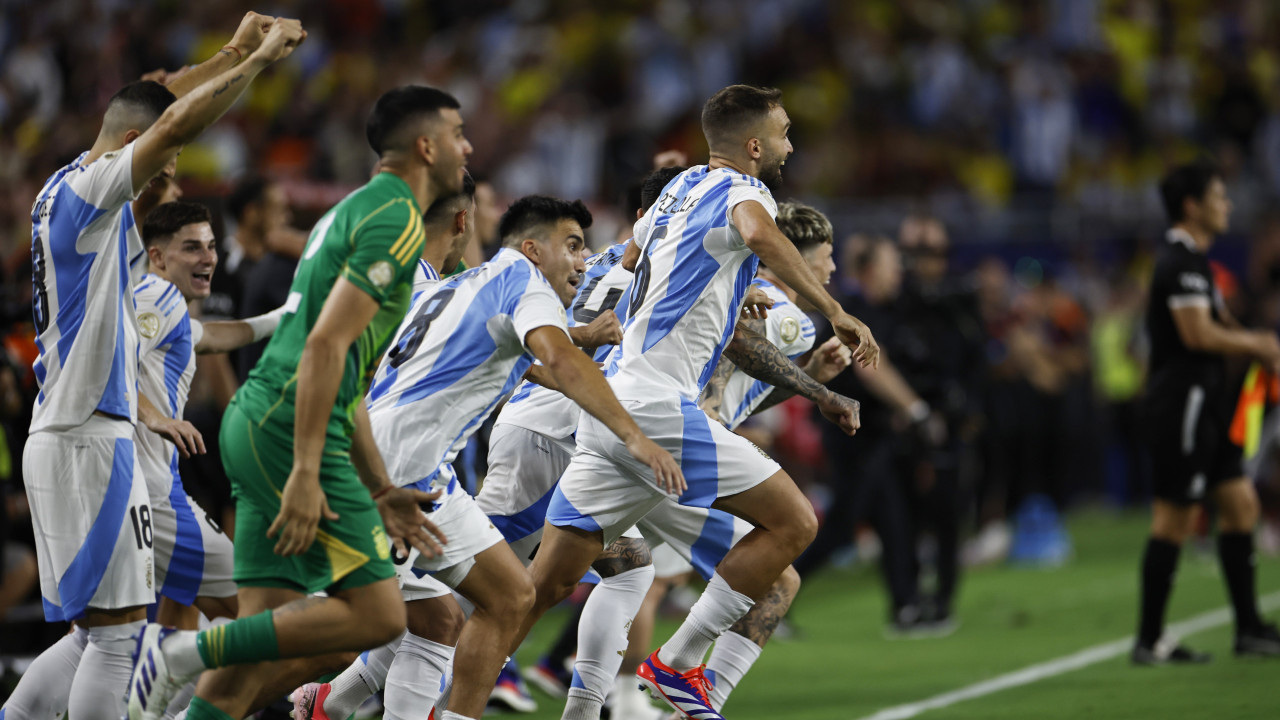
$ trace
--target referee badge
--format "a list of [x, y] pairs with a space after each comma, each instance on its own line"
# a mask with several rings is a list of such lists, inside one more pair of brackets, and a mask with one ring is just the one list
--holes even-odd
[[158, 318], [154, 313], [147, 312], [138, 316], [138, 321], [140, 332], [143, 336], [149, 339], [156, 337], [160, 328], [160, 323]]
[[384, 260], [373, 263], [369, 268], [367, 275], [370, 282], [377, 288], [382, 289], [388, 286], [392, 281], [394, 274], [391, 264]]
[[788, 344], [797, 340], [800, 335], [801, 329], [799, 321], [792, 317], [788, 317], [782, 320], [780, 331], [783, 342]]

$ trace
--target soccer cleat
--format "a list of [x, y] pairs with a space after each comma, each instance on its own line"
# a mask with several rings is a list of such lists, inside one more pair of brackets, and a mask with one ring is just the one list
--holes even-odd
[[1272, 657], [1280, 656], [1280, 632], [1275, 624], [1268, 623], [1249, 631], [1237, 633], [1234, 645], [1234, 651], [1237, 656]]
[[323, 708], [324, 701], [333, 689], [330, 683], [308, 683], [296, 689], [291, 696], [293, 707], [289, 714], [293, 720], [330, 720]]
[[161, 646], [165, 638], [177, 631], [149, 622], [139, 634], [134, 656], [134, 668], [127, 691], [128, 720], [159, 720], [163, 715], [168, 703], [180, 689], [195, 676], [175, 677], [171, 675]]
[[1162, 647], [1163, 643], [1157, 643], [1155, 647], [1149, 647], [1136, 642], [1130, 657], [1132, 664], [1136, 666], [1156, 666], [1178, 664], [1204, 664], [1211, 661], [1212, 654], [1195, 651], [1179, 643], [1168, 647]]
[[663, 700], [688, 720], [724, 720], [722, 716], [713, 708], [709, 699], [710, 684], [704, 674], [705, 664], [682, 673], [677, 672], [658, 659], [660, 649], [654, 651], [640, 666], [636, 672], [642, 688], [647, 688], [653, 696]]
[[519, 669], [514, 660], [509, 660], [500, 672], [495, 686], [492, 690], [489, 699], [489, 704], [502, 706], [512, 711], [522, 713], [531, 713], [537, 711], [537, 704], [519, 673]]
[[525, 668], [521, 671], [524, 679], [538, 687], [552, 697], [558, 699], [566, 699], [572, 676], [570, 671], [563, 669], [558, 669], [544, 656], [534, 666]]

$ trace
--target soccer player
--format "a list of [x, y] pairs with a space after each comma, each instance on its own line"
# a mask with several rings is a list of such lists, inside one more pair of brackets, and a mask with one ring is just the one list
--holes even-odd
[[[458, 102], [442, 90], [407, 85], [385, 93], [374, 106], [365, 132], [380, 161], [380, 173], [320, 218], [309, 239], [279, 325], [265, 353], [227, 409], [220, 434], [222, 457], [238, 497], [235, 569], [241, 618], [198, 634], [148, 625], [138, 643], [138, 660], [130, 686], [130, 718], [155, 718], [176, 689], [206, 668], [219, 668], [201, 677], [187, 716], [193, 720], [242, 716], [263, 688], [280, 687], [280, 695], [312, 675], [316, 668], [339, 663], [333, 655], [382, 645], [403, 633], [405, 617], [390, 558], [388, 535], [404, 555], [404, 540], [429, 556], [440, 549], [418, 504], [436, 496], [392, 486], [371, 435], [363, 399], [368, 377], [409, 304], [412, 278], [424, 243], [422, 213], [437, 196], [459, 192], [471, 147], [464, 136]], [[272, 662], [281, 658], [303, 658], [294, 662]]]
[[[676, 492], [683, 482], [674, 459], [646, 437], [616, 401], [595, 364], [572, 344], [565, 326], [564, 308], [571, 302], [582, 275], [583, 230], [592, 220], [584, 205], [534, 195], [513, 203], [499, 224], [504, 249], [489, 262], [436, 285], [419, 296], [378, 371], [368, 396], [374, 436], [387, 459], [393, 481], [404, 486], [441, 489], [444, 493], [430, 515], [450, 541], [438, 557], [412, 556], [400, 567], [406, 598], [435, 617], [458, 616], [450, 586], [476, 606], [456, 640], [453, 690], [443, 719], [480, 718], [513, 636], [533, 600], [533, 589], [527, 574], [501, 536], [455, 479], [450, 464], [469, 436], [529, 369], [534, 358], [541, 359], [547, 378], [624, 439], [631, 455]], [[422, 711], [449, 653], [448, 636], [421, 637], [410, 631], [401, 642], [388, 677], [387, 711], [400, 718], [403, 711], [392, 695], [399, 666], [403, 661], [421, 669], [416, 684], [417, 713]]]
[[1240, 450], [1227, 439], [1230, 417], [1225, 356], [1244, 355], [1273, 368], [1280, 364], [1280, 341], [1272, 330], [1245, 330], [1228, 312], [1214, 283], [1207, 254], [1217, 235], [1227, 231], [1231, 205], [1218, 169], [1204, 162], [1177, 167], [1160, 182], [1160, 194], [1171, 225], [1154, 271], [1146, 317], [1151, 349], [1144, 413], [1147, 420], [1155, 486], [1151, 529], [1142, 563], [1140, 621], [1131, 659], [1135, 665], [1209, 662], [1210, 656], [1179, 644], [1159, 643], [1182, 544], [1193, 530], [1197, 506], [1211, 496], [1218, 511], [1218, 554], [1235, 618], [1235, 655], [1280, 656], [1280, 631], [1262, 619], [1257, 608], [1253, 533], [1260, 513], [1256, 490], [1242, 469]]
[[[227, 352], [271, 335], [279, 321], [279, 311], [241, 321], [203, 323], [188, 316], [187, 304], [207, 295], [218, 260], [210, 213], [204, 205], [181, 201], [161, 205], [149, 214], [141, 233], [149, 258], [149, 274], [143, 276], [134, 290], [141, 340], [139, 390], [150, 402], [149, 410], [167, 418], [182, 418], [193, 373], [196, 353]], [[151, 502], [149, 524], [155, 555], [156, 586], [161, 599], [156, 622], [169, 626], [195, 630], [198, 619], [196, 608], [209, 618], [237, 616], [235, 584], [232, 579], [232, 545], [217, 523], [186, 494], [178, 470], [178, 450], [146, 427], [138, 427], [137, 438], [141, 464]]]
[[[775, 204], [766, 183], [776, 186], [791, 145], [786, 135], [790, 124], [777, 91], [735, 84], [715, 94], [703, 108], [703, 127], [711, 149], [711, 163], [687, 170], [669, 184], [662, 197], [637, 225], [635, 236], [641, 247], [623, 341], [609, 358], [610, 385], [648, 434], [679, 457], [690, 488], [680, 496], [680, 504], [719, 508], [750, 519], [757, 526], [724, 556], [704, 593], [674, 637], [637, 671], [647, 687], [686, 714], [720, 718], [711, 706], [701, 665], [710, 645], [762, 597], [812, 538], [817, 525], [811, 506], [780, 467], [742, 437], [713, 422], [695, 403], [734, 332], [735, 320], [759, 260], [828, 317], [843, 343], [857, 345], [856, 360], [873, 365], [879, 352], [866, 325], [843, 312], [812, 275], [800, 254], [774, 223]], [[576, 453], [549, 504], [542, 545], [530, 568], [538, 591], [537, 604], [525, 622], [525, 632], [540, 615], [570, 593], [600, 550], [662, 501], [664, 492], [591, 418], [583, 417], [578, 428]], [[857, 407], [805, 377], [817, 397], [824, 393], [823, 413], [853, 433]], [[739, 367], [775, 385], [788, 382], [783, 364], [742, 356]]]
[[[85, 651], [71, 682], [68, 711], [75, 718], [117, 720], [124, 712], [121, 690], [127, 685], [133, 638], [145, 621], [144, 607], [154, 600], [151, 534], [143, 521], [150, 509], [134, 446], [134, 425], [137, 418], [138, 326], [131, 290], [144, 253], [131, 203], [161, 172], [170, 177], [178, 152], [225, 112], [262, 69], [286, 56], [303, 32], [297, 23], [248, 13], [228, 46], [211, 60], [190, 71], [183, 98], [153, 81], [129, 84], [110, 99], [94, 147], [49, 178], [32, 206], [33, 311], [40, 353], [34, 369], [40, 387], [24, 457], [24, 477], [35, 532], [46, 618], [51, 621], [74, 621], [87, 632], [87, 647], [74, 632], [45, 652], [56, 658], [74, 654], [79, 644]], [[46, 674], [37, 681], [59, 687], [66, 682], [63, 661], [47, 664], [37, 661], [33, 671]], [[172, 422], [154, 430], [181, 443], [190, 427]], [[16, 705], [0, 710], [4, 716], [26, 717], [37, 709]], [[247, 58], [232, 68], [231, 49]], [[53, 686], [41, 696], [60, 698], [63, 692]]]

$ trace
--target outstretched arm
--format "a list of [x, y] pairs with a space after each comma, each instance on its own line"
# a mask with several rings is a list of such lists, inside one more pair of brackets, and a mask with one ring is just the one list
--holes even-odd
[[733, 221], [747, 245], [769, 269], [828, 318], [837, 336], [847, 345], [854, 349], [854, 359], [864, 366], [877, 366], [879, 349], [869, 329], [859, 320], [844, 312], [840, 305], [820, 284], [792, 242], [780, 231], [764, 206], [754, 200], [737, 203], [732, 212]]
[[282, 307], [268, 313], [244, 320], [222, 321], [203, 323], [203, 335], [194, 348], [199, 354], [228, 352], [271, 336], [274, 332], [283, 313]]
[[133, 192], [138, 193], [175, 158], [182, 147], [196, 138], [231, 107], [255, 77], [268, 66], [290, 54], [294, 48], [305, 39], [306, 34], [297, 20], [276, 19], [259, 47], [242, 62], [219, 73], [187, 93], [165, 111], [158, 120], [135, 141], [132, 170]]
[[[853, 434], [860, 426], [857, 403], [828, 389], [803, 371], [764, 336], [763, 320], [741, 319], [736, 324], [733, 337], [723, 354], [746, 373], [775, 387], [770, 399], [776, 404], [792, 394], [800, 395], [814, 402], [825, 416], [848, 434]], [[773, 398], [780, 390], [789, 394]]]
[[558, 327], [547, 325], [532, 329], [526, 336], [526, 345], [542, 363], [562, 392], [622, 439], [632, 456], [653, 468], [659, 486], [676, 495], [682, 494], [687, 488], [682, 472], [672, 456], [647, 437], [618, 401], [600, 370], [585, 353], [574, 346], [566, 334]]
[[229, 43], [222, 48], [208, 60], [187, 70], [170, 81], [166, 86], [176, 97], [181, 98], [195, 89], [243, 60], [257, 50], [275, 18], [253, 12], [247, 12]]

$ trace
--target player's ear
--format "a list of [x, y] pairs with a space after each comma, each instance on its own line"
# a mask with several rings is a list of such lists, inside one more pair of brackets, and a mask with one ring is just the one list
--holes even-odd
[[540, 251], [541, 249], [540, 244], [534, 237], [527, 237], [521, 241], [520, 248], [524, 255], [536, 264], [540, 265], [541, 258]]
[[455, 234], [460, 234], [466, 232], [466, 224], [470, 211], [466, 209], [459, 211], [455, 214], [453, 228]]
[[415, 140], [415, 148], [419, 157], [420, 157], [429, 165], [434, 164], [434, 151], [435, 149], [430, 137], [426, 135], [420, 135]]
[[760, 139], [752, 136], [747, 142], [746, 146], [749, 157], [753, 159], [759, 159], [762, 154], [762, 145]]
[[155, 269], [164, 270], [164, 257], [162, 248], [157, 245], [150, 245], [146, 247], [150, 269]]
[[135, 129], [128, 129], [123, 136], [123, 144], [128, 145], [138, 138], [142, 133]]

